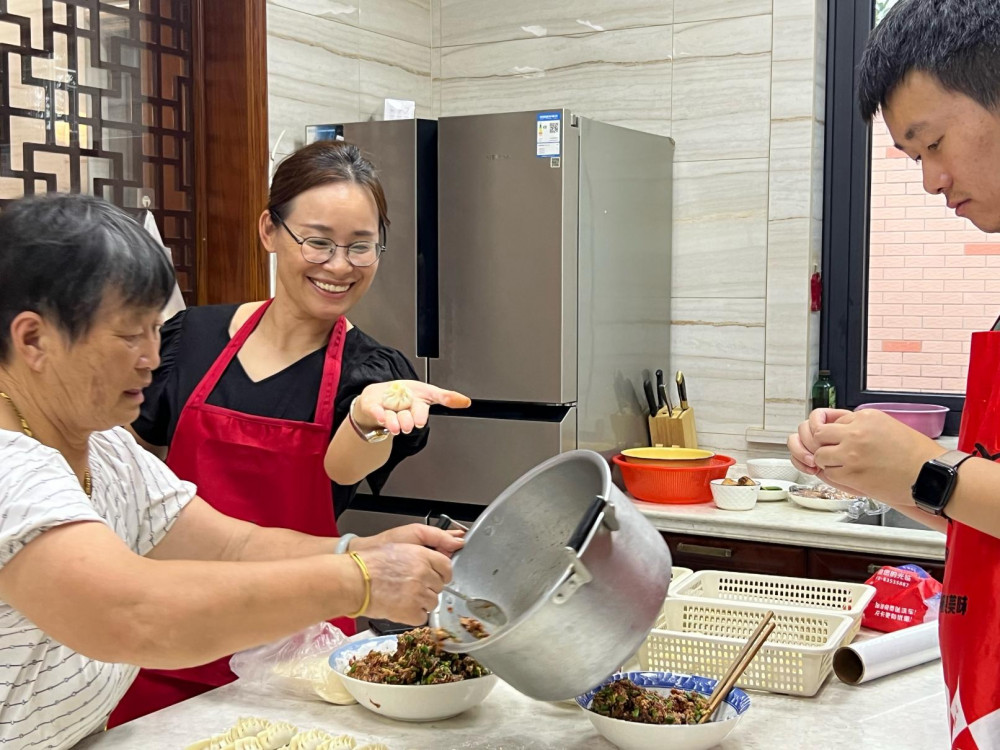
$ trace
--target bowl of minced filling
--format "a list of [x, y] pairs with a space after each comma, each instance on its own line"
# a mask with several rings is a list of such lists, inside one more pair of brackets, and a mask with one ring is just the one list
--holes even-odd
[[716, 680], [697, 676], [650, 671], [615, 674], [587, 693], [578, 697], [577, 702], [584, 710], [595, 729], [606, 739], [623, 750], [642, 750], [653, 747], [662, 747], [674, 750], [708, 750], [723, 741], [734, 729], [750, 706], [750, 698], [740, 689], [732, 689], [710, 720], [702, 724], [698, 723], [707, 710], [710, 695], [716, 684]]
[[447, 634], [427, 628], [419, 628], [397, 635], [388, 635], [351, 642], [334, 651], [329, 658], [330, 666], [339, 674], [345, 687], [360, 705], [378, 714], [402, 721], [436, 721], [458, 715], [481, 703], [495, 687], [498, 678], [469, 655], [446, 652], [440, 646]]

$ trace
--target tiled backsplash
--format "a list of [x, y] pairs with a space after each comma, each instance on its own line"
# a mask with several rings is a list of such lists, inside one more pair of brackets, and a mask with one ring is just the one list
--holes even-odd
[[747, 427], [778, 433], [792, 429], [807, 412], [809, 388], [818, 359], [818, 320], [809, 311], [809, 278], [820, 254], [825, 73], [826, 0], [580, 0], [569, 5], [562, 0], [269, 0], [269, 74], [272, 142], [287, 127], [282, 153], [302, 143], [304, 124], [380, 117], [383, 97], [415, 99], [419, 117], [563, 106], [595, 119], [673, 137], [677, 143], [673, 249], [673, 367], [685, 370], [704, 444], [741, 458], [766, 452], [767, 446], [746, 443]]

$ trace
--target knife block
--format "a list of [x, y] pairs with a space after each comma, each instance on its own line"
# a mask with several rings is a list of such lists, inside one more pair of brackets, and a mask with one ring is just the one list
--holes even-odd
[[649, 417], [649, 426], [651, 441], [651, 446], [698, 448], [694, 414], [693, 409], [689, 407], [675, 416], [664, 414]]

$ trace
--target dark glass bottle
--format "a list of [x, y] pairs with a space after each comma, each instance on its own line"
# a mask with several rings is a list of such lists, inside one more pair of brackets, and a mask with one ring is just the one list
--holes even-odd
[[820, 370], [817, 379], [812, 388], [812, 409], [827, 408], [836, 408], [836, 390], [834, 385], [830, 379], [830, 371], [826, 370]]

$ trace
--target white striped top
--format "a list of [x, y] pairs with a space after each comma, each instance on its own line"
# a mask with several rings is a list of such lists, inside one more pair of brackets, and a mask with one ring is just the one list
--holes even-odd
[[[46, 531], [68, 522], [91, 521], [105, 523], [136, 553], [143, 556], [159, 543], [182, 509], [195, 496], [194, 486], [177, 478], [160, 460], [138, 446], [128, 431], [118, 428], [91, 435], [89, 457], [92, 480], [92, 499], [88, 499], [61, 453], [21, 434], [0, 429], [0, 566], [6, 565], [27, 543]], [[15, 609], [0, 600], [0, 745], [18, 750], [66, 749], [104, 726], [109, 715], [139, 671], [135, 666], [94, 661], [53, 640]]]

